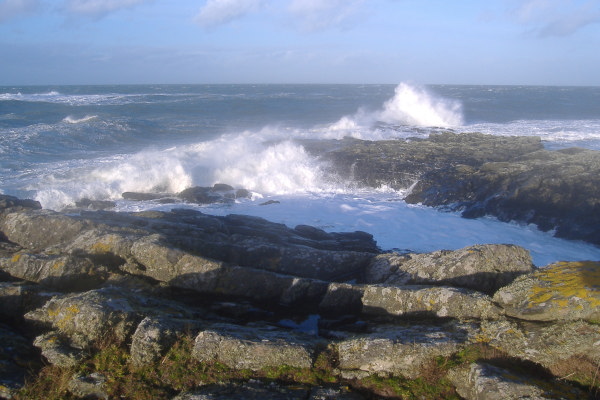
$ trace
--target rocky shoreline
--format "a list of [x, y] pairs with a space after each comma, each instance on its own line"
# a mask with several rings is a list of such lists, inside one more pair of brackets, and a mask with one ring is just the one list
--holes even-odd
[[183, 209], [129, 213], [101, 211], [56, 212], [42, 209], [37, 202], [1, 195], [0, 200], [0, 316], [0, 398], [51, 398], [220, 399], [251, 398], [284, 399], [458, 398], [473, 399], [520, 398], [598, 398], [600, 356], [600, 262], [590, 261], [558, 263], [535, 270], [527, 250], [511, 245], [479, 245], [457, 250], [423, 254], [382, 252], [368, 233], [330, 233], [305, 225], [291, 228], [254, 217], [235, 215], [218, 217]]
[[555, 151], [545, 150], [539, 137], [508, 137], [471, 133], [442, 133], [432, 135], [427, 139], [375, 141], [366, 141], [349, 138], [339, 141], [303, 143], [310, 152], [330, 164], [331, 173], [364, 186], [375, 187], [386, 185], [396, 189], [412, 188], [405, 200], [409, 203], [417, 203], [462, 212], [463, 217], [472, 218], [490, 215], [502, 220], [536, 224], [543, 231], [553, 230], [557, 237], [581, 240], [600, 245], [600, 151], [572, 148]]

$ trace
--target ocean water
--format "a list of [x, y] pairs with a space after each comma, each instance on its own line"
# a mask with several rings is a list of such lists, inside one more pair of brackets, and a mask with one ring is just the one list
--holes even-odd
[[[122, 200], [122, 192], [177, 192], [194, 185], [209, 186], [220, 182], [251, 190], [253, 198], [238, 200], [235, 204], [199, 206], [183, 205], [209, 214], [222, 215], [231, 213], [255, 215], [292, 226], [306, 223], [330, 231], [364, 230], [374, 235], [381, 249], [399, 249], [419, 252], [458, 248], [479, 243], [514, 243], [529, 249], [537, 266], [560, 260], [600, 259], [600, 247], [553, 237], [551, 232], [539, 232], [535, 226], [503, 223], [488, 217], [470, 221], [455, 214], [403, 202], [407, 190], [395, 191], [388, 188], [364, 189], [325, 174], [326, 168], [304, 150], [299, 139], [340, 139], [347, 136], [371, 140], [429, 136], [433, 131], [480, 132], [496, 135], [539, 135], [549, 150], [574, 146], [600, 150], [600, 87], [461, 86], [443, 85], [427, 86], [405, 83], [396, 85], [180, 85], [0, 87], [0, 193], [39, 200], [45, 208], [60, 210], [83, 198], [117, 201], [117, 210], [167, 209], [183, 206]], [[280, 202], [263, 206], [268, 199]]]

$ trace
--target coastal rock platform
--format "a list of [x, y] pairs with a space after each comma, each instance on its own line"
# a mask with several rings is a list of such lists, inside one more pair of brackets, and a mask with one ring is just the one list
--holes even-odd
[[126, 213], [104, 211], [56, 212], [42, 209], [36, 202], [0, 195], [0, 398], [26, 399], [42, 396], [52, 399], [135, 399], [308, 398], [312, 399], [437, 398], [496, 399], [499, 391], [515, 397], [582, 399], [598, 396], [597, 370], [600, 363], [600, 330], [597, 311], [600, 300], [599, 262], [564, 262], [535, 270], [526, 249], [510, 245], [478, 245], [459, 250], [417, 254], [383, 253], [370, 235], [364, 232], [331, 233], [303, 225], [293, 228], [254, 217], [235, 215], [216, 217], [191, 210], [153, 211]]

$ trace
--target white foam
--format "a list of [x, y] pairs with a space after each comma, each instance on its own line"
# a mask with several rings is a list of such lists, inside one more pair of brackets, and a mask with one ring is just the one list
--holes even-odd
[[63, 119], [62, 121], [66, 123], [72, 124], [76, 124], [88, 122], [97, 118], [97, 116], [95, 115], [87, 115], [81, 118], [76, 118], [72, 116], [68, 116]]
[[[426, 136], [437, 128], [449, 128], [463, 126], [462, 104], [458, 101], [440, 97], [422, 87], [405, 83], [401, 83], [396, 87], [394, 96], [385, 102], [379, 110], [374, 111], [358, 110], [353, 116], [344, 116], [339, 120], [327, 126], [321, 130], [321, 138], [329, 139], [333, 138], [338, 139], [347, 136], [367, 140], [381, 140], [404, 137]], [[422, 132], [414, 131], [419, 127], [435, 129]]]
[[[373, 234], [380, 248], [384, 250], [394, 249], [409, 250], [417, 252], [430, 252], [442, 249], [453, 250], [472, 245], [494, 243], [519, 245], [529, 250], [536, 265], [543, 266], [561, 260], [565, 261], [580, 260], [600, 260], [600, 248], [586, 243], [555, 238], [548, 232], [541, 232], [536, 227], [504, 223], [492, 218], [483, 218], [474, 220], [461, 218], [458, 213], [443, 213], [431, 208], [406, 204], [398, 193], [380, 190], [349, 193], [306, 193], [302, 195], [271, 196], [253, 201], [240, 201], [231, 207], [225, 207], [213, 205], [199, 208], [204, 212], [215, 215], [223, 215], [234, 213], [258, 216], [293, 227], [299, 224], [308, 224], [330, 231], [350, 231], [361, 230]], [[267, 200], [277, 200], [281, 203], [265, 206], [259, 206]], [[162, 206], [167, 211], [174, 206]]]
[[396, 87], [394, 97], [385, 103], [382, 111], [379, 112], [378, 119], [384, 122], [406, 124], [427, 127], [451, 127], [463, 125], [462, 108], [460, 102], [436, 96], [421, 87], [410, 85], [406, 83], [401, 83]]

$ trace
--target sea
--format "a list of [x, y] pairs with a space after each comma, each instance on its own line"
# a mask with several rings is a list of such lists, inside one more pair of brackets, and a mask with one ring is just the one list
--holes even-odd
[[[372, 234], [382, 250], [425, 252], [489, 243], [510, 243], [526, 247], [539, 267], [561, 260], [600, 260], [600, 248], [583, 242], [560, 239], [531, 225], [501, 222], [491, 217], [464, 219], [459, 214], [404, 202], [410, 187], [395, 191], [389, 187], [365, 188], [330, 175], [324, 163], [307, 152], [302, 142], [350, 137], [369, 140], [424, 138], [436, 132], [480, 132], [493, 135], [539, 136], [548, 150], [577, 146], [600, 151], [600, 87], [422, 85], [410, 82], [388, 85], [150, 85], [56, 86], [0, 87], [0, 193], [38, 200], [46, 209], [65, 210], [82, 198], [116, 201], [116, 211], [164, 210], [185, 207], [213, 215], [242, 214], [258, 216], [292, 227], [299, 224], [312, 225], [328, 231], [364, 231]], [[122, 192], [178, 192], [191, 186], [211, 186], [217, 182], [252, 191], [251, 199], [237, 199], [234, 203], [206, 205], [168, 204], [123, 200]]]

